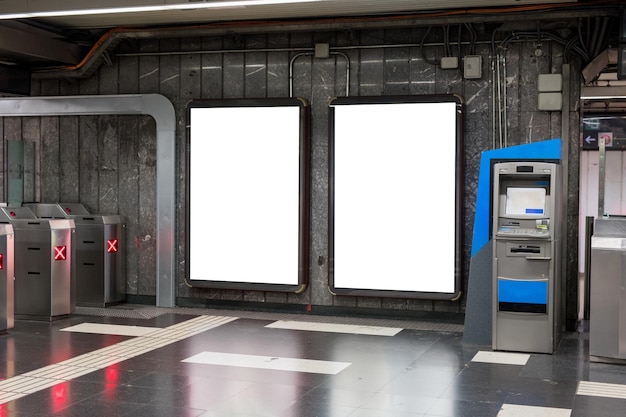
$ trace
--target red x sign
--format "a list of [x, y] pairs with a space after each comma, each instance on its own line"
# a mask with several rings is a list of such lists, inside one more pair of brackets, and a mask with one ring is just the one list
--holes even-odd
[[66, 260], [66, 246], [55, 246], [54, 251], [54, 260]]
[[109, 239], [108, 241], [108, 245], [107, 252], [110, 253], [114, 253], [118, 252], [118, 240], [116, 239]]
[[3, 254], [0, 254], [0, 270], [4, 269], [4, 263]]

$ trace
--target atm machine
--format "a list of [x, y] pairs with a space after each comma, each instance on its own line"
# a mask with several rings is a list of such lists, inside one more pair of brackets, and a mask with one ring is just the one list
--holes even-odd
[[493, 177], [493, 264], [492, 349], [497, 350], [542, 353], [552, 353], [556, 348], [560, 335], [561, 312], [560, 241], [561, 237], [560, 166], [554, 162], [502, 162], [494, 164]]

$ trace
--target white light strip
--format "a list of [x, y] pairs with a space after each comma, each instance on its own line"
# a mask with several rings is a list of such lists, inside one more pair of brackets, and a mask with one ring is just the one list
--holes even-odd
[[606, 100], [621, 99], [625, 99], [626, 97], [626, 96], [622, 95], [607, 95], [605, 96], [581, 96], [582, 101], [583, 100]]
[[243, 8], [253, 6], [258, 6], [284, 4], [307, 3], [323, 1], [326, 0], [238, 0], [235, 1], [197, 2], [178, 4], [160, 5], [129, 7], [107, 8], [77, 9], [48, 11], [38, 11], [0, 14], [0, 20], [45, 17], [75, 16], [86, 15], [109, 14], [130, 13], [153, 12], [173, 10], [215, 9], [238, 8]]

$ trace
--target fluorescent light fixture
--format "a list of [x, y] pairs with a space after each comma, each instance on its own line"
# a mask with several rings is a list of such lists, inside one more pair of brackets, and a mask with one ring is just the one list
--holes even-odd
[[108, 14], [151, 12], [180, 10], [211, 9], [240, 8], [259, 6], [285, 4], [310, 3], [325, 0], [235, 0], [231, 1], [196, 2], [173, 4], [139, 6], [129, 7], [94, 8], [42, 11], [35, 11], [8, 13], [0, 14], [0, 20], [45, 17], [76, 16], [85, 15]]
[[582, 101], [583, 100], [609, 100], [626, 99], [626, 95], [592, 95], [588, 96], [581, 96]]

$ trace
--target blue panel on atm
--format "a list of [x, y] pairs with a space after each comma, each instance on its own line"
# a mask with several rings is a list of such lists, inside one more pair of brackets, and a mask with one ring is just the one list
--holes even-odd
[[526, 144], [514, 146], [506, 148], [501, 148], [482, 152], [480, 162], [479, 178], [477, 192], [471, 253], [472, 258], [490, 241], [491, 203], [491, 178], [492, 160], [517, 160], [521, 161], [536, 160], [544, 161], [547, 160], [561, 160], [561, 139], [553, 139]]
[[548, 288], [548, 281], [513, 280], [498, 279], [498, 295], [499, 311], [547, 313]]

